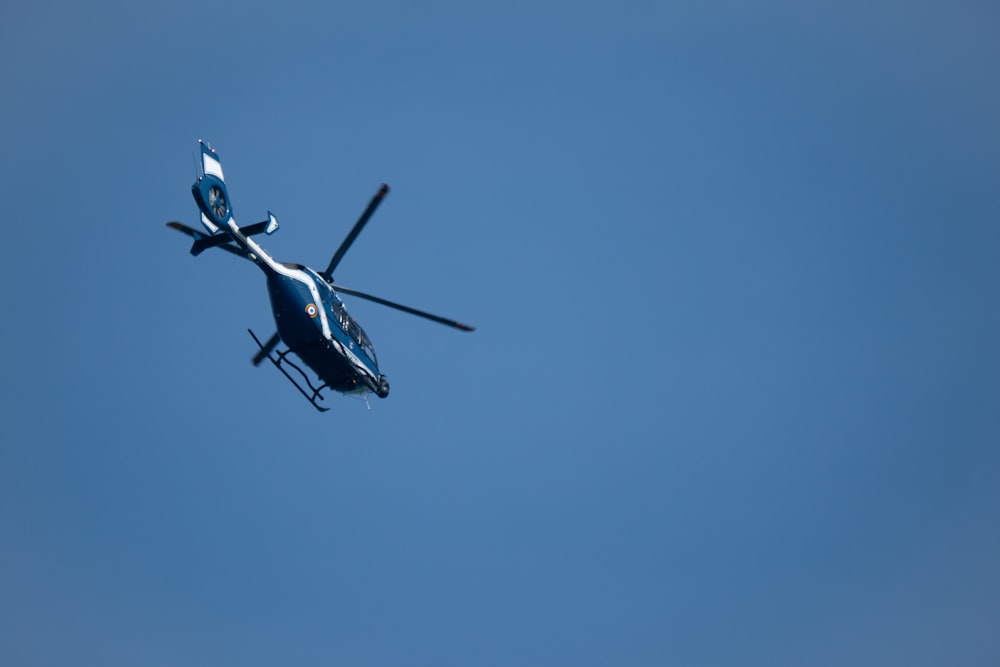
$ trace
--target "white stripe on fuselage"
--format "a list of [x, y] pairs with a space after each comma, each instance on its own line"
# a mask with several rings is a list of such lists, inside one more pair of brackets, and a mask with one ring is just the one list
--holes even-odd
[[229, 227], [235, 241], [254, 256], [256, 262], [264, 264], [270, 269], [281, 275], [304, 284], [307, 288], [317, 308], [321, 323], [324, 338], [335, 343], [341, 353], [349, 359], [356, 370], [374, 381], [378, 380], [368, 368], [350, 349], [339, 342], [332, 334], [324, 305], [314, 278], [306, 271], [299, 269], [292, 269], [275, 260], [258, 244], [251, 238], [242, 233], [234, 218], [230, 217]]
[[229, 221], [229, 227], [236, 242], [254, 255], [256, 261], [265, 265], [270, 269], [281, 275], [304, 284], [307, 288], [317, 308], [324, 338], [331, 339], [332, 334], [326, 312], [323, 306], [318, 289], [312, 276], [300, 269], [291, 269], [276, 261], [251, 238], [242, 233], [235, 219], [231, 217]]

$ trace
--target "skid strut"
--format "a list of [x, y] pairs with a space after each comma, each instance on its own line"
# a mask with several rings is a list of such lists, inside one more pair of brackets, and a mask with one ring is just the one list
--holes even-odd
[[[248, 331], [262, 352], [266, 354], [267, 359], [283, 374], [314, 407], [321, 412], [327, 412], [330, 408], [320, 406], [316, 400], [325, 400], [320, 392], [328, 386], [324, 384], [317, 388], [313, 386], [305, 372], [297, 365], [286, 357], [292, 350], [277, 353], [277, 360], [264, 347], [252, 330], [248, 329]], [[286, 370], [283, 365], [288, 365], [298, 372], [310, 390], [308, 393]]]

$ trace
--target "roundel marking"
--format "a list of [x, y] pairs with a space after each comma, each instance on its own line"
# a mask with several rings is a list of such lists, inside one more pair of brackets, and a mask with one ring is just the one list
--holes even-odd
[[310, 303], [305, 307], [305, 311], [310, 318], [315, 318], [318, 313], [318, 309], [314, 304]]

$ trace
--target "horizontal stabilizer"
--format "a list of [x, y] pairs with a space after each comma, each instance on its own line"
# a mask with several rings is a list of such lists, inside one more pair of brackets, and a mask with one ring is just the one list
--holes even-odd
[[212, 236], [203, 236], [200, 234], [195, 235], [195, 241], [190, 251], [192, 255], [197, 256], [206, 249], [226, 244], [233, 241], [233, 237], [227, 232], [222, 232]]
[[[193, 237], [195, 241], [190, 251], [192, 255], [197, 256], [207, 249], [214, 247], [221, 247], [226, 250], [235, 251], [242, 256], [247, 256], [245, 252], [236, 246], [227, 246], [234, 240], [230, 232], [224, 231], [208, 236], [179, 222], [168, 222], [167, 226]], [[271, 234], [277, 227], [277, 222], [271, 214], [268, 219], [239, 229], [246, 236], [251, 236], [263, 233]]]
[[[271, 234], [274, 230], [268, 231], [272, 224], [271, 219], [240, 228], [240, 231], [246, 236], [251, 236], [263, 233]], [[277, 223], [275, 220], [273, 224], [275, 230], [277, 227]]]
[[[205, 237], [202, 232], [176, 221], [166, 222], [167, 226], [191, 237], [195, 239], [195, 246], [192, 247], [192, 254], [199, 254], [203, 248], [197, 252], [194, 251], [199, 242], [221, 237], [212, 236], [210, 237]], [[224, 240], [217, 247], [240, 257], [247, 259], [251, 259], [250, 254], [238, 246], [227, 244]], [[226, 234], [226, 241], [231, 240], [227, 232]], [[205, 247], [213, 247], [211, 244]]]

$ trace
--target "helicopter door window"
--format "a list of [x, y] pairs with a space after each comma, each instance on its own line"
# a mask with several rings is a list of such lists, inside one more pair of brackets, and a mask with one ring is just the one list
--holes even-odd
[[348, 324], [348, 332], [351, 337], [360, 345], [362, 344], [362, 340], [361, 331], [359, 326], [352, 318]]
[[362, 330], [361, 335], [361, 346], [365, 353], [372, 361], [377, 362], [372, 344], [365, 333]]

